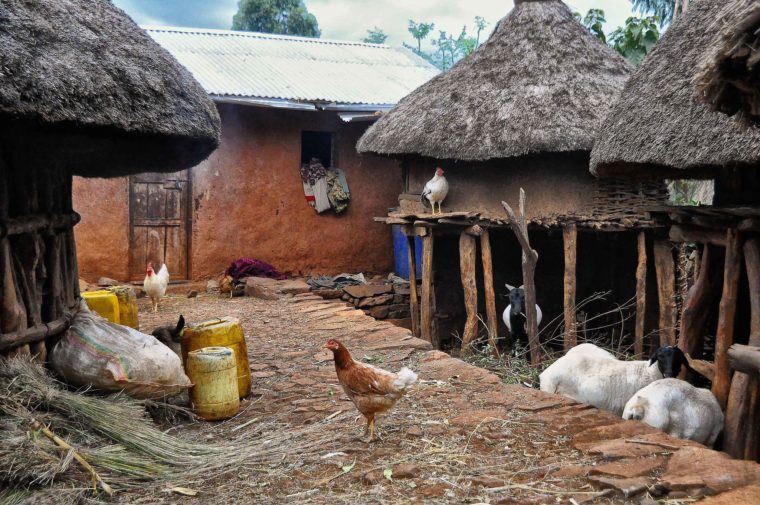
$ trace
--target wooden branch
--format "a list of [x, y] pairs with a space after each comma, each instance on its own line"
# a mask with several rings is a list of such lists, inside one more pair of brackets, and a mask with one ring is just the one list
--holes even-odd
[[438, 349], [438, 339], [433, 330], [434, 316], [432, 305], [432, 299], [434, 295], [432, 287], [433, 279], [433, 234], [426, 234], [422, 239], [423, 248], [422, 275], [422, 286], [420, 316], [420, 328], [421, 338], [429, 342], [433, 345], [434, 349]]
[[525, 294], [525, 311], [527, 322], [529, 343], [532, 366], [538, 367], [541, 361], [540, 348], [538, 337], [535, 284], [534, 280], [536, 264], [538, 259], [538, 254], [530, 245], [525, 214], [525, 192], [521, 187], [520, 191], [519, 206], [520, 213], [519, 218], [508, 204], [502, 200], [503, 206], [509, 218], [509, 225], [517, 237], [522, 249], [522, 264], [523, 282]]
[[660, 346], [672, 346], [676, 344], [676, 323], [677, 317], [675, 299], [675, 271], [671, 243], [664, 239], [655, 239], [654, 244], [654, 257], [658, 289], [659, 309], [659, 328]]
[[483, 273], [488, 332], [489, 345], [492, 350], [492, 354], [497, 358], [499, 357], [498, 342], [498, 322], [495, 301], [495, 293], [493, 279], [493, 274], [492, 255], [489, 232], [488, 229], [484, 229], [480, 237], [481, 245], [481, 259], [483, 267]]
[[24, 344], [41, 340], [47, 337], [57, 335], [67, 330], [69, 326], [70, 322], [69, 318], [64, 316], [51, 322], [42, 324], [29, 328], [22, 332], [5, 333], [0, 335], [0, 351]]
[[687, 359], [689, 366], [698, 373], [712, 382], [714, 379], [715, 372], [715, 368], [714, 363], [707, 361], [699, 359], [695, 359], [691, 357], [687, 352], [685, 355]]
[[410, 311], [412, 323], [412, 332], [415, 337], [420, 338], [420, 312], [416, 275], [415, 238], [413, 237], [407, 237], [407, 257], [410, 287]]
[[710, 267], [711, 258], [710, 245], [705, 245], [701, 260], [701, 266], [694, 285], [689, 289], [686, 301], [684, 302], [678, 346], [684, 353], [696, 357], [701, 357], [703, 348], [706, 322], [710, 312], [709, 308], [713, 303], [715, 288], [713, 281], [713, 274]]
[[760, 347], [737, 344], [732, 344], [728, 350], [728, 361], [731, 369], [755, 376], [760, 376]]
[[670, 227], [669, 237], [672, 242], [681, 243], [688, 243], [692, 242], [703, 243], [707, 243], [725, 247], [726, 243], [725, 234], [717, 230], [710, 230], [702, 228], [675, 225]]
[[716, 374], [713, 383], [712, 390], [724, 411], [727, 405], [731, 381], [731, 371], [728, 360], [728, 348], [733, 344], [734, 334], [734, 327], [741, 266], [741, 250], [738, 232], [734, 229], [728, 229], [726, 235], [727, 244], [725, 258], [723, 291], [719, 307], [719, 316], [715, 347], [715, 356]]
[[462, 286], [464, 291], [464, 299], [467, 316], [462, 339], [461, 351], [463, 355], [469, 355], [472, 351], [471, 345], [477, 336], [478, 324], [478, 306], [476, 280], [476, 244], [475, 237], [465, 232], [460, 234], [459, 244], [460, 270]]
[[564, 336], [564, 351], [566, 352], [577, 345], [576, 325], [575, 312], [576, 292], [577, 228], [575, 224], [567, 224], [563, 229], [564, 261], [564, 325], [565, 329]]
[[637, 358], [643, 357], [644, 353], [644, 344], [646, 313], [646, 289], [647, 267], [646, 234], [643, 230], [638, 233], [638, 239], [637, 246], [638, 256], [636, 274], [636, 311], [635, 330], [634, 353]]

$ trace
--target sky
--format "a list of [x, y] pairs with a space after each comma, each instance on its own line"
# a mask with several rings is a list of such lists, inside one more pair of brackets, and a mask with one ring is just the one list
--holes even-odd
[[[305, 0], [306, 6], [317, 18], [323, 38], [347, 40], [360, 40], [366, 35], [366, 31], [376, 26], [380, 28], [389, 36], [386, 43], [395, 46], [413, 42], [407, 30], [408, 20], [435, 22], [435, 31], [444, 30], [457, 36], [464, 24], [472, 29], [475, 16], [483, 16], [489, 24], [485, 31], [490, 33], [497, 21], [514, 6], [511, 0]], [[113, 0], [114, 4], [126, 11], [137, 23], [206, 28], [230, 29], [233, 14], [237, 11], [237, 0]], [[624, 23], [625, 19], [634, 14], [629, 0], [564, 0], [572, 9], [584, 13], [590, 8], [604, 8], [608, 22], [604, 30], [608, 33]]]

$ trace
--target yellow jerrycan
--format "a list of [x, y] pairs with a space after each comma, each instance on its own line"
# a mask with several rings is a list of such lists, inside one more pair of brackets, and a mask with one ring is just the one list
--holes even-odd
[[190, 390], [190, 394], [193, 410], [200, 418], [211, 421], [225, 419], [233, 416], [239, 411], [240, 403], [238, 392], [237, 370], [234, 352], [226, 347], [207, 347], [189, 352], [187, 356], [186, 371], [188, 376], [194, 385]]

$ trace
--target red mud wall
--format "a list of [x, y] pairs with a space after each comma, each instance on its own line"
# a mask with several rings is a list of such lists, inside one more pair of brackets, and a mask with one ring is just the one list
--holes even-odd
[[124, 177], [109, 179], [87, 179], [80, 177], [73, 177], [73, 207], [82, 217], [81, 222], [74, 228], [80, 277], [90, 282], [94, 282], [100, 277], [105, 276], [124, 281], [129, 280], [128, 247], [129, 226], [128, 203], [128, 179]]
[[[345, 124], [332, 112], [304, 112], [224, 105], [219, 105], [223, 128], [223, 138], [219, 149], [206, 161], [192, 170], [193, 194], [192, 276], [197, 279], [215, 276], [235, 258], [245, 256], [258, 258], [270, 262], [283, 271], [296, 274], [334, 274], [342, 272], [388, 272], [393, 264], [390, 226], [373, 222], [373, 217], [386, 215], [388, 207], [395, 206], [401, 185], [401, 172], [396, 162], [382, 158], [357, 155], [354, 145], [370, 123]], [[348, 210], [339, 216], [330, 211], [318, 215], [305, 201], [299, 172], [302, 130], [335, 132], [336, 165], [345, 171], [352, 198]]]
[[[270, 262], [282, 271], [293, 274], [335, 274], [343, 272], [388, 272], [394, 267], [390, 226], [372, 221], [374, 216], [386, 216], [389, 207], [395, 206], [402, 186], [401, 170], [397, 162], [388, 159], [356, 154], [355, 144], [370, 123], [343, 123], [334, 112], [291, 111], [219, 104], [222, 121], [222, 140], [218, 150], [191, 171], [193, 224], [190, 251], [190, 276], [196, 280], [215, 277], [237, 257], [254, 257]], [[82, 221], [75, 227], [80, 275], [89, 282], [106, 275], [122, 281], [129, 280], [128, 180], [124, 178], [110, 179], [84, 179], [76, 177], [73, 191], [74, 207], [82, 216]], [[339, 216], [328, 210], [319, 216], [305, 201], [299, 172], [302, 130], [334, 132], [335, 165], [345, 171], [352, 198], [348, 210]]]

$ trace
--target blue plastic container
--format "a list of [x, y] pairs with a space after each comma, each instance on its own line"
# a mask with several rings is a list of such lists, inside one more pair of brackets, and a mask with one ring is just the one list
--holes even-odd
[[[392, 230], [394, 253], [395, 269], [395, 273], [404, 279], [409, 280], [408, 257], [407, 259], [408, 249], [408, 242], [407, 238], [403, 233], [399, 225], [392, 225]], [[421, 279], [422, 247], [422, 242], [420, 237], [415, 237], [415, 253], [416, 275], [417, 279]]]

